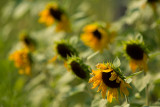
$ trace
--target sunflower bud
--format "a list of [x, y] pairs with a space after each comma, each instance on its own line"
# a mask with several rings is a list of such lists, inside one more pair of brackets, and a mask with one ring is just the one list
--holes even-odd
[[70, 59], [69, 57], [68, 64], [68, 65], [71, 71], [78, 77], [82, 79], [87, 80], [89, 79], [89, 75], [90, 71], [88, 66], [85, 64], [84, 63], [79, 57], [71, 57]]
[[55, 48], [57, 55], [66, 60], [67, 60], [68, 57], [77, 56], [78, 56], [78, 53], [74, 47], [70, 44], [64, 41], [60, 41], [62, 42], [57, 42], [55, 46]]
[[20, 34], [20, 39], [23, 44], [25, 48], [31, 51], [34, 51], [35, 49], [36, 44], [34, 40], [29, 36], [30, 35], [25, 32], [24, 32]]
[[136, 72], [134, 71], [138, 68], [142, 70], [147, 71], [147, 65], [148, 55], [147, 50], [143, 42], [136, 40], [130, 40], [132, 41], [125, 42], [124, 46], [125, 56], [127, 56], [129, 58], [130, 62], [130, 66], [133, 72]]

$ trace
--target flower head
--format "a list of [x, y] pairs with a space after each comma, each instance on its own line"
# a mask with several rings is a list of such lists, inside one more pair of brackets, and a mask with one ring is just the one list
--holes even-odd
[[142, 4], [142, 8], [145, 8], [147, 4], [151, 6], [154, 12], [155, 11], [156, 12], [157, 7], [157, 3], [160, 2], [160, 0], [146, 0], [145, 3]]
[[31, 60], [28, 49], [21, 49], [23, 50], [18, 50], [11, 54], [9, 57], [10, 60], [13, 60], [16, 67], [19, 68], [19, 73], [22, 74], [30, 75], [31, 73]]
[[112, 102], [112, 98], [116, 98], [118, 101], [118, 89], [123, 97], [123, 94], [127, 95], [128, 97], [129, 93], [127, 89], [127, 87], [130, 88], [132, 87], [127, 83], [126, 83], [124, 79], [126, 78], [122, 75], [122, 74], [119, 68], [115, 68], [113, 64], [109, 63], [101, 63], [97, 65], [97, 70], [92, 70], [92, 75], [94, 75], [89, 81], [89, 83], [93, 83], [93, 87], [91, 88], [97, 88], [95, 87], [99, 86], [97, 93], [98, 92], [101, 90], [102, 97], [105, 98], [106, 94], [107, 89], [108, 90], [107, 99], [110, 102]]
[[151, 8], [152, 7], [155, 12], [157, 7], [156, 4], [156, 3], [160, 2], [160, 0], [147, 0], [147, 2], [150, 6], [151, 4]]
[[145, 71], [147, 70], [147, 58], [148, 60], [147, 50], [144, 45], [144, 43], [137, 40], [137, 41], [132, 40], [127, 42], [126, 42], [124, 46], [125, 54], [130, 60], [130, 66], [133, 72], [135, 72], [135, 71], [137, 68], [142, 69]]
[[26, 32], [24, 32], [20, 34], [20, 39], [22, 42], [25, 48], [31, 51], [34, 51], [35, 49], [35, 45], [36, 45], [34, 40], [30, 37], [29, 36]]
[[88, 46], [95, 50], [95, 51], [100, 50], [102, 51], [104, 48], [108, 48], [108, 44], [110, 43], [111, 38], [109, 38], [108, 32], [101, 26], [95, 23], [94, 24], [90, 24], [84, 27], [83, 32], [85, 33], [81, 34], [81, 40]]
[[44, 10], [40, 13], [40, 17], [39, 21], [40, 23], [44, 23], [48, 26], [53, 25], [55, 22], [56, 24], [56, 29], [57, 33], [59, 31], [70, 31], [70, 24], [67, 16], [64, 11], [60, 8], [58, 4], [54, 3], [50, 4], [52, 3], [48, 4]]
[[148, 3], [154, 3], [160, 1], [158, 0], [147, 0]]
[[68, 57], [74, 56], [78, 56], [78, 53], [74, 47], [70, 44], [64, 41], [60, 41], [62, 42], [57, 42], [55, 46], [55, 48], [57, 55], [66, 60], [67, 60]]
[[88, 66], [85, 64], [83, 62], [79, 57], [71, 57], [70, 59], [69, 57], [68, 64], [68, 65], [71, 71], [78, 77], [82, 79], [87, 80], [89, 79], [89, 75], [90, 71]]

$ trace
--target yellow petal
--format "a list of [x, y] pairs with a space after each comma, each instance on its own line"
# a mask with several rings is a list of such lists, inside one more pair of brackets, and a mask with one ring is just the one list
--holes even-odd
[[55, 56], [51, 59], [47, 62], [49, 63], [53, 63], [55, 60], [56, 62], [56, 60], [58, 56], [57, 55]]
[[97, 29], [98, 26], [95, 24], [89, 24], [91, 25], [87, 25], [83, 30], [85, 32], [92, 32]]
[[20, 69], [19, 72], [19, 74], [24, 74], [24, 70]]
[[127, 97], [129, 94], [129, 93], [127, 89], [123, 80], [122, 80], [120, 85], [120, 89]]
[[121, 79], [122, 78], [118, 77], [117, 76], [116, 83], [120, 83]]
[[117, 75], [114, 71], [113, 73], [112, 71], [111, 76], [109, 79], [110, 81], [114, 81], [117, 77]]
[[135, 71], [138, 67], [135, 61], [133, 60], [130, 61], [130, 66], [133, 72], [135, 72]]
[[112, 102], [113, 94], [112, 89], [111, 87], [108, 91], [107, 98], [107, 100], [111, 103]]
[[99, 80], [101, 80], [101, 74], [100, 73], [98, 74], [93, 77], [89, 79], [89, 83]]
[[102, 86], [103, 82], [101, 82], [99, 87], [98, 88], [97, 92], [99, 92], [102, 88]]
[[102, 81], [102, 91], [101, 89], [102, 98], [105, 99], [107, 88], [107, 87]]
[[93, 85], [92, 89], [96, 88], [101, 82], [101, 80], [98, 80], [94, 82]]
[[25, 73], [26, 75], [30, 75], [31, 74], [31, 70], [30, 66], [27, 66], [25, 69]]
[[95, 66], [99, 69], [103, 69], [103, 70], [107, 69], [107, 66], [104, 64], [102, 64], [100, 63]]
[[102, 72], [106, 72], [107, 73], [113, 71], [113, 69], [108, 69], [106, 70], [102, 70]]

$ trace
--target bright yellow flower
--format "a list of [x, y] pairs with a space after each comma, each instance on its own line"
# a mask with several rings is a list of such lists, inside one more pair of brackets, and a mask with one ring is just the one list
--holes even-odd
[[83, 32], [85, 33], [81, 34], [81, 39], [84, 43], [86, 45], [90, 47], [96, 51], [98, 50], [102, 51], [104, 48], [108, 48], [108, 44], [110, 43], [111, 38], [109, 38], [108, 32], [102, 27], [97, 24], [92, 24], [85, 26], [83, 30]]
[[138, 67], [141, 71], [142, 70], [147, 71], [147, 62], [148, 58], [147, 53], [143, 47], [142, 45], [144, 44], [137, 43], [133, 41], [131, 42], [126, 43], [125, 47], [123, 48], [125, 48], [125, 52], [128, 57], [129, 57], [130, 61], [130, 66], [133, 72], [135, 72]]
[[116, 98], [118, 101], [118, 90], [119, 90], [121, 95], [123, 96], [123, 94], [127, 95], [128, 97], [129, 93], [127, 89], [127, 87], [130, 88], [132, 87], [127, 83], [125, 81], [123, 76], [118, 73], [117, 74], [117, 69], [114, 69], [113, 65], [109, 64], [111, 63], [101, 64], [101, 63], [96, 66], [97, 68], [97, 70], [92, 70], [92, 75], [94, 75], [89, 81], [89, 83], [93, 83], [93, 85], [92, 89], [97, 87], [98, 85], [99, 87], [97, 92], [99, 92], [101, 90], [102, 97], [105, 99], [106, 93], [108, 89], [107, 100], [110, 102], [112, 102], [112, 98]]
[[40, 13], [40, 17], [39, 21], [40, 23], [44, 23], [48, 26], [53, 25], [55, 22], [56, 24], [56, 29], [57, 33], [59, 31], [70, 31], [70, 24], [68, 18], [64, 12], [57, 4], [53, 3], [52, 4], [48, 4], [44, 10]]
[[21, 49], [23, 50], [18, 50], [11, 54], [9, 57], [10, 60], [13, 60], [16, 67], [19, 68], [19, 73], [22, 74], [30, 75], [31, 73], [31, 59], [29, 57], [29, 51], [26, 49]]

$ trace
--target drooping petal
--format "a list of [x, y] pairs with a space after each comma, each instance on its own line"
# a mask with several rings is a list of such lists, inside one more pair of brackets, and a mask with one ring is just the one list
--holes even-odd
[[103, 69], [103, 70], [107, 69], [107, 66], [104, 64], [100, 63], [96, 65], [97, 69]]
[[131, 60], [130, 63], [129, 63], [131, 68], [134, 73], [135, 71], [138, 67], [135, 61], [133, 60]]
[[112, 102], [113, 94], [112, 89], [111, 87], [108, 91], [107, 98], [107, 100], [111, 103]]
[[114, 81], [117, 77], [117, 75], [114, 71], [113, 73], [112, 71], [111, 76], [109, 79], [110, 81]]
[[118, 100], [118, 92], [117, 88], [113, 88], [113, 92], [112, 90], [113, 94], [113, 97], [117, 99], [115, 100]]
[[49, 63], [53, 63], [55, 60], [56, 62], [56, 60], [58, 56], [57, 55], [55, 56], [51, 59], [47, 62]]
[[98, 80], [94, 81], [92, 89], [96, 88], [101, 82], [101, 80]]
[[120, 85], [120, 89], [127, 97], [129, 94], [129, 93], [127, 89], [123, 80], [122, 80]]
[[102, 98], [105, 99], [107, 88], [107, 87], [103, 82], [102, 84], [102, 89], [101, 87], [102, 91], [101, 89]]
[[89, 78], [89, 83], [99, 80], [101, 80], [101, 74], [100, 73], [96, 75], [90, 79]]

